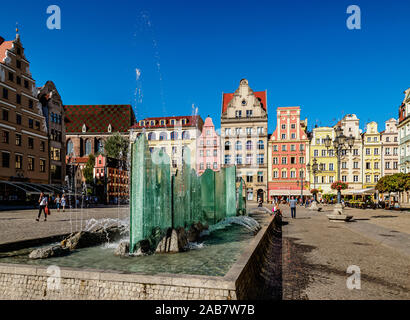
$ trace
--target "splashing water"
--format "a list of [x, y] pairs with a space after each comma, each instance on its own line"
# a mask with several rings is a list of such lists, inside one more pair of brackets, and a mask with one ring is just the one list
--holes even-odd
[[127, 233], [128, 231], [129, 223], [129, 219], [122, 219], [104, 218], [100, 219], [90, 218], [86, 223], [86, 225], [84, 229], [86, 231], [94, 231], [101, 228], [106, 229], [113, 226], [124, 227]]
[[254, 219], [250, 217], [246, 216], [235, 216], [233, 217], [228, 217], [214, 225], [211, 225], [208, 230], [209, 233], [214, 232], [212, 231], [223, 229], [234, 224], [240, 225], [251, 231], [255, 233], [259, 231], [261, 228], [260, 224]]

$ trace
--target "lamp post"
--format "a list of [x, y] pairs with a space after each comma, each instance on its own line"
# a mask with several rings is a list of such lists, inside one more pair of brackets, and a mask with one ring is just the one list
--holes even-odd
[[[312, 165], [309, 163], [307, 164], [307, 168], [308, 172], [313, 174], [313, 177], [314, 189], [316, 189], [316, 176], [319, 171], [319, 166], [315, 157], [312, 162], [313, 162]], [[312, 204], [310, 208], [312, 210], [316, 210], [318, 209], [317, 204], [317, 195], [315, 192], [313, 199], [314, 197]]]
[[[351, 152], [353, 146], [356, 139], [351, 135], [347, 137], [343, 134], [343, 130], [340, 126], [335, 129], [335, 137], [333, 141], [328, 135], [324, 140], [325, 145], [328, 150], [333, 147], [336, 153], [337, 161], [337, 181], [341, 180], [340, 176], [341, 158], [343, 154], [349, 150]], [[341, 190], [337, 190], [337, 204], [335, 205], [334, 214], [343, 215], [343, 208], [341, 204]], [[330, 215], [328, 219], [331, 219]], [[343, 220], [347, 221], [346, 219]]]

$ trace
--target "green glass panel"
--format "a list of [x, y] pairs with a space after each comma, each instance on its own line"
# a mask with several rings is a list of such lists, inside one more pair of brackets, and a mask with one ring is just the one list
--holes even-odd
[[225, 179], [226, 173], [226, 168], [222, 168], [220, 171], [215, 173], [215, 219], [216, 223], [220, 221], [226, 217], [226, 177]]
[[225, 175], [226, 183], [225, 181], [226, 193], [226, 216], [229, 217], [236, 216], [236, 166], [230, 166], [225, 169]]
[[216, 216], [215, 209], [216, 211], [215, 200], [215, 172], [210, 169], [206, 169], [200, 177], [201, 193], [201, 202], [204, 214], [204, 219], [206, 223], [211, 224], [216, 224]]

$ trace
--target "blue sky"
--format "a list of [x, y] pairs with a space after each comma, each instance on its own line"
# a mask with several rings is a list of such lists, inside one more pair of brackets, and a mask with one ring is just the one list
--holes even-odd
[[[356, 113], [361, 120], [361, 127], [371, 120], [379, 122], [379, 130], [384, 130], [384, 121], [398, 115], [398, 108], [403, 99], [403, 91], [410, 86], [410, 40], [410, 2], [405, 0], [375, 1], [316, 1], [312, 0], [264, 1], [192, 1], [138, 1], [134, 0], [102, 1], [30, 1], [2, 2], [2, 18], [0, 22], [0, 35], [9, 40], [15, 37], [15, 21], [20, 23], [20, 33], [33, 76], [39, 86], [50, 80], [54, 81], [63, 99], [63, 104], [132, 104], [138, 119], [151, 116], [191, 115], [194, 103], [203, 119], [209, 114], [219, 128], [222, 92], [233, 92], [238, 86], [240, 79], [247, 78], [252, 89], [256, 91], [268, 90], [269, 132], [276, 128], [276, 107], [301, 105], [303, 118], [308, 117], [309, 129], [314, 125], [330, 125], [347, 113]], [[361, 7], [362, 30], [348, 30], [346, 26], [347, 8], [351, 3]], [[61, 30], [50, 30], [46, 28], [47, 7], [53, 4], [60, 5], [62, 15]], [[136, 68], [141, 72], [137, 81]]]

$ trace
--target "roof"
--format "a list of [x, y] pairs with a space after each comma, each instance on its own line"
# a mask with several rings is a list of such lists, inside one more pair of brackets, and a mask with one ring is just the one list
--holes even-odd
[[75, 132], [82, 132], [82, 128], [85, 123], [86, 127], [86, 132], [94, 132], [99, 133], [104, 132], [108, 132], [108, 127], [110, 124], [112, 128], [112, 132], [127, 132], [132, 124], [134, 123], [135, 117], [131, 105], [64, 105], [65, 113], [65, 117], [66, 133]]
[[[187, 119], [186, 123], [182, 125], [179, 123], [177, 124], [182, 126], [183, 127], [190, 127], [197, 126], [201, 129], [203, 125], [203, 121], [201, 117], [202, 116], [196, 115], [194, 116], [185, 116], [163, 117], [155, 117], [147, 118], [139, 120], [136, 124], [131, 127], [132, 129], [153, 128], [163, 128], [172, 126], [170, 120], [176, 120]], [[146, 125], [143, 126], [139, 125], [140, 121], [145, 121]], [[155, 121], [155, 125], [150, 125], [150, 123], [153, 119]], [[163, 125], [162, 126], [160, 120], [165, 120], [165, 124]]]
[[1, 43], [1, 40], [0, 42], [0, 63], [3, 63], [3, 61], [6, 56], [6, 51], [11, 49], [13, 45], [13, 41], [5, 41]]
[[[225, 113], [227, 109], [228, 105], [232, 99], [234, 95], [234, 93], [223, 93], [222, 112], [223, 113]], [[266, 102], [267, 100], [266, 95], [266, 91], [260, 91], [258, 92], [253, 92], [253, 93], [258, 99], [261, 103], [262, 107], [265, 111], [267, 111], [266, 106]]]

